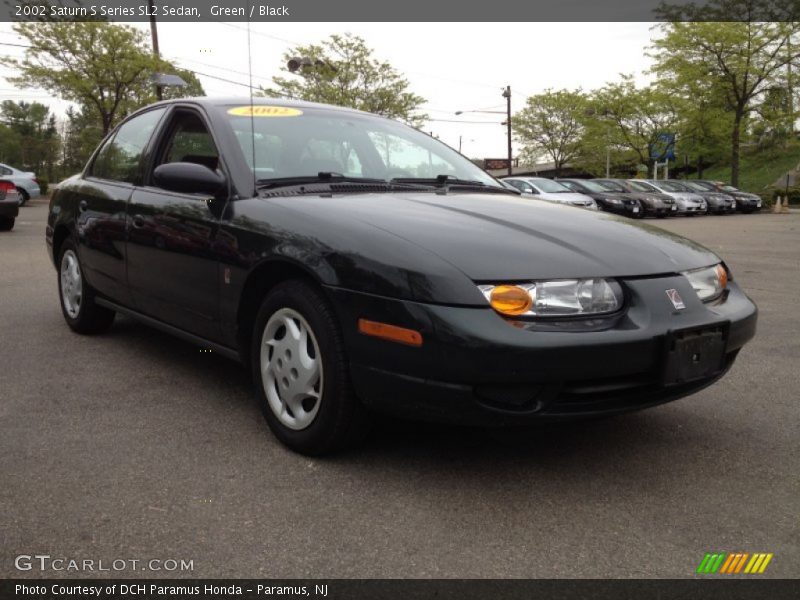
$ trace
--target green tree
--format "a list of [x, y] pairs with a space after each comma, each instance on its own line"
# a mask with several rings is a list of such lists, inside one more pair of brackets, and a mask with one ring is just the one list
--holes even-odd
[[548, 89], [543, 93], [528, 97], [524, 108], [513, 116], [512, 125], [517, 139], [522, 145], [521, 154], [524, 160], [531, 162], [542, 154], [547, 155], [554, 163], [556, 175], [560, 175], [561, 168], [579, 155], [588, 105], [586, 98], [580, 90], [560, 90], [554, 91]]
[[607, 154], [615, 165], [623, 165], [628, 169], [634, 169], [639, 163], [652, 168], [651, 149], [663, 133], [675, 133], [678, 120], [677, 107], [672, 96], [653, 86], [637, 88], [630, 76], [622, 76], [621, 82], [608, 84], [592, 93], [588, 105], [583, 138], [581, 164], [596, 173], [601, 157], [604, 165]]
[[60, 142], [55, 121], [55, 116], [51, 114], [48, 107], [38, 102], [31, 103], [23, 101], [17, 102], [7, 100], [0, 103], [0, 118], [17, 143], [16, 152], [9, 152], [8, 161], [20, 168], [33, 171], [41, 175], [46, 172], [48, 178], [52, 178], [54, 167], [58, 160], [58, 153]]
[[[284, 65], [293, 57], [309, 58], [312, 62], [291, 75], [273, 77], [273, 87], [262, 90], [261, 95], [288, 97], [349, 107], [404, 121], [416, 126], [421, 126], [427, 116], [419, 113], [420, 107], [425, 103], [425, 99], [409, 90], [409, 83], [390, 63], [381, 61], [373, 57], [373, 52], [361, 37], [349, 34], [334, 35], [318, 44], [293, 47], [283, 55]], [[284, 67], [284, 72], [289, 73], [289, 69]]]
[[79, 171], [83, 168], [91, 154], [103, 137], [102, 127], [94, 113], [84, 109], [77, 109], [73, 107], [69, 107], [66, 112], [66, 116], [63, 131], [63, 140], [61, 164], [64, 174], [69, 175]]
[[[714, 0], [699, 7], [692, 4], [680, 7], [663, 5], [661, 9], [661, 16], [671, 21], [661, 25], [662, 36], [654, 41], [652, 55], [655, 60], [654, 73], [673, 84], [675, 92], [687, 98], [692, 98], [700, 81], [715, 89], [724, 102], [730, 121], [731, 183], [738, 185], [741, 140], [744, 133], [748, 115], [761, 100], [764, 94], [778, 83], [786, 66], [800, 58], [799, 46], [791, 40], [800, 32], [800, 22], [769, 20], [768, 8], [771, 4], [755, 0]], [[731, 18], [740, 18], [742, 22], [731, 22]], [[719, 22], [686, 22], [701, 20]]]
[[[167, 61], [157, 59], [151, 54], [145, 33], [132, 27], [104, 22], [48, 22], [14, 24], [14, 30], [30, 44], [23, 59], [5, 58], [1, 62], [19, 70], [19, 75], [9, 80], [19, 87], [40, 87], [66, 100], [72, 101], [94, 114], [104, 135], [129, 112], [156, 99], [150, 77], [155, 72], [178, 72], [176, 68]], [[202, 90], [196, 78], [190, 76], [191, 89], [187, 91], [194, 95], [202, 95]], [[187, 90], [170, 90], [166, 95], [185, 94]]]

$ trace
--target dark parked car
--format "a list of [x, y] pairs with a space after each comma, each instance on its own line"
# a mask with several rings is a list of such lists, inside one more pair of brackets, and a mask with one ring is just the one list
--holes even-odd
[[699, 182], [691, 180], [684, 180], [681, 183], [692, 192], [702, 196], [706, 201], [708, 209], [708, 213], [723, 214], [729, 214], [736, 211], [736, 202], [733, 196], [729, 194], [711, 190]]
[[662, 193], [646, 182], [641, 180], [607, 179], [596, 179], [597, 182], [619, 193], [625, 193], [638, 200], [643, 208], [644, 216], [653, 216], [660, 218], [676, 215], [678, 207], [674, 199], [667, 194]]
[[642, 218], [644, 214], [640, 201], [621, 192], [614, 191], [596, 180], [578, 179], [563, 179], [559, 178], [555, 180], [572, 190], [590, 197], [597, 203], [598, 209], [634, 218]]
[[274, 434], [289, 447], [309, 455], [329, 452], [360, 439], [372, 410], [440, 421], [485, 424], [514, 424], [539, 419], [603, 415], [644, 408], [688, 395], [721, 378], [755, 332], [757, 311], [718, 256], [697, 244], [656, 228], [558, 204], [526, 200], [435, 139], [401, 123], [343, 108], [284, 100], [202, 99], [172, 100], [152, 105], [130, 116], [101, 143], [82, 172], [60, 184], [51, 201], [45, 238], [58, 273], [59, 300], [66, 323], [78, 333], [103, 332], [120, 312], [250, 366], [260, 407]]
[[18, 217], [20, 202], [20, 195], [14, 183], [8, 180], [0, 180], [0, 231], [8, 231], [13, 229], [17, 215]]
[[761, 210], [762, 205], [762, 199], [758, 195], [742, 191], [728, 184], [722, 182], [706, 180], [693, 180], [694, 183], [710, 191], [722, 193], [732, 196], [736, 203], [736, 210], [746, 214]]

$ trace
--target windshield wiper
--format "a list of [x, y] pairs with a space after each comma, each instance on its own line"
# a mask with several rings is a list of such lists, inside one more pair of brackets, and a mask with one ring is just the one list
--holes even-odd
[[466, 189], [475, 189], [491, 193], [504, 193], [516, 195], [516, 192], [502, 186], [493, 186], [477, 180], [460, 179], [451, 175], [444, 175], [439, 175], [434, 178], [394, 178], [388, 183], [395, 184], [420, 184], [440, 188], [446, 192], [449, 188]]
[[315, 183], [356, 183], [379, 184], [387, 184], [387, 180], [376, 178], [354, 177], [335, 172], [327, 172], [323, 171], [316, 174], [318, 175], [307, 175], [277, 178], [259, 179], [256, 182], [257, 187], [263, 189], [267, 189], [287, 186], [291, 186]]

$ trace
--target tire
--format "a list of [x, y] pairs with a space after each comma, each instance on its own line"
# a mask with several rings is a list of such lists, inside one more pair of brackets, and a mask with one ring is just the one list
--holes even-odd
[[9, 231], [13, 229], [15, 222], [15, 217], [0, 217], [0, 231]]
[[329, 454], [354, 445], [362, 440], [368, 429], [368, 417], [364, 408], [353, 392], [342, 334], [332, 308], [319, 289], [303, 280], [292, 280], [280, 284], [271, 289], [265, 297], [255, 320], [250, 357], [257, 401], [270, 429], [283, 444], [301, 454], [315, 456]]
[[63, 244], [59, 251], [58, 272], [58, 281], [59, 297], [62, 313], [69, 327], [74, 331], [81, 334], [90, 334], [99, 333], [108, 329], [113, 323], [115, 316], [115, 312], [95, 303], [96, 293], [84, 279], [74, 242], [68, 238]]
[[19, 194], [20, 198], [19, 202], [19, 206], [23, 206], [27, 203], [30, 198], [29, 194], [22, 188], [18, 187], [17, 186], [17, 190]]
[[654, 216], [659, 219], [664, 219], [667, 215], [663, 213], [658, 213]]

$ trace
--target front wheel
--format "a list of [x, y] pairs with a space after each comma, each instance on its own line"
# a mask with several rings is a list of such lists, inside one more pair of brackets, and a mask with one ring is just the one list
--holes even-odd
[[68, 325], [72, 330], [82, 334], [98, 333], [107, 330], [113, 323], [116, 312], [96, 304], [94, 289], [85, 281], [75, 245], [72, 241], [68, 240], [63, 245], [60, 251], [59, 262], [59, 294], [62, 312]]
[[366, 412], [352, 390], [343, 339], [332, 308], [318, 288], [304, 281], [293, 280], [278, 285], [266, 295], [256, 318], [251, 349], [251, 364], [258, 403], [272, 432], [286, 446], [299, 453], [309, 455], [325, 455], [359, 442], [366, 432], [368, 423]]

